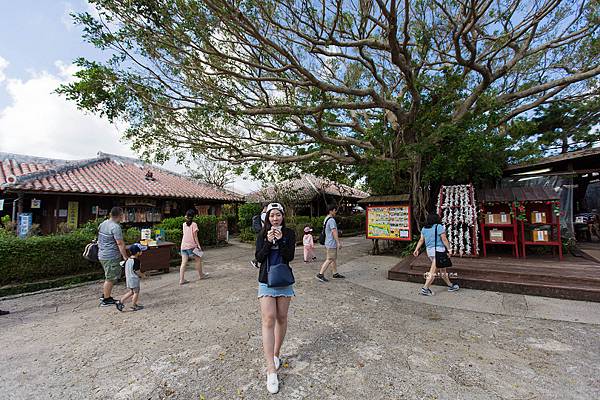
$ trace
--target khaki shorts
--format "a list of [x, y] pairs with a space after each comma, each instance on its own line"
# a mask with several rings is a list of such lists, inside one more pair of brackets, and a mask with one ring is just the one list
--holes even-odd
[[110, 281], [117, 281], [121, 276], [121, 267], [120, 263], [121, 259], [115, 259], [111, 260], [99, 260], [104, 270], [105, 274], [105, 280]]
[[337, 248], [326, 248], [326, 259], [329, 260], [337, 260]]

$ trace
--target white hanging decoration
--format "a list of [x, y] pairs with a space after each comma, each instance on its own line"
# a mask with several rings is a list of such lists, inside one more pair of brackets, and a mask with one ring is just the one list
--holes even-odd
[[456, 254], [463, 255], [479, 255], [479, 250], [478, 244], [479, 236], [479, 227], [477, 223], [477, 212], [473, 188], [472, 185], [454, 185], [452, 186], [442, 186], [437, 202], [437, 209], [445, 226], [451, 250]]

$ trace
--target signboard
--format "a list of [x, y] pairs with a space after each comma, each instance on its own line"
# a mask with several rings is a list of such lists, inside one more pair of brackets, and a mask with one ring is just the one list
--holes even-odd
[[18, 216], [18, 236], [21, 238], [25, 238], [30, 230], [32, 225], [32, 213], [19, 213]]
[[380, 239], [404, 241], [411, 241], [411, 229], [410, 220], [411, 214], [409, 205], [393, 205], [389, 206], [367, 206], [367, 239]]
[[67, 222], [67, 226], [73, 229], [76, 229], [78, 225], [78, 202], [70, 202], [72, 201], [68, 202]]
[[37, 209], [41, 208], [41, 200], [37, 199], [33, 198], [35, 199], [31, 199], [31, 208], [33, 209]]
[[0, 211], [3, 211], [4, 207], [4, 199], [0, 199]]
[[152, 230], [150, 229], [141, 229], [141, 240], [150, 240], [151, 238], [151, 234]]

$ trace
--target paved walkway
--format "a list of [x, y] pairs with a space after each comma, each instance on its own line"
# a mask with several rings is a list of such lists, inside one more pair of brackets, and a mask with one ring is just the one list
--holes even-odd
[[[349, 238], [340, 253], [342, 270], [349, 278], [324, 284], [314, 279], [318, 264], [302, 264], [300, 247], [294, 265], [297, 295], [290, 308], [290, 326], [284, 348], [285, 365], [280, 373], [281, 391], [276, 397], [266, 394], [256, 291], [256, 270], [247, 265], [253, 251], [250, 245], [239, 244], [206, 252], [206, 265], [212, 279], [178, 287], [176, 273], [156, 275], [142, 282], [141, 300], [147, 308], [138, 312], [118, 313], [114, 308], [97, 308], [100, 285], [94, 284], [71, 289], [0, 301], [0, 308], [14, 312], [0, 319], [3, 346], [0, 355], [0, 399], [265, 399], [269, 398], [300, 399], [600, 399], [600, 327], [597, 319], [600, 306], [594, 304], [467, 290], [425, 298], [415, 295], [418, 285], [384, 280], [385, 274], [395, 258], [366, 256], [370, 243], [360, 238]], [[115, 293], [124, 291], [120, 284]]]

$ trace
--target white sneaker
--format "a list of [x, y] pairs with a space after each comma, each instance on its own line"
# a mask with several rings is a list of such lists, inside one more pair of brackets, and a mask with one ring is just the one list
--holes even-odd
[[267, 373], [267, 389], [269, 393], [274, 394], [278, 393], [279, 388], [279, 384], [277, 374], [275, 373]]
[[274, 357], [274, 361], [275, 369], [277, 370], [279, 369], [281, 365], [281, 361], [279, 357], [275, 356]]

